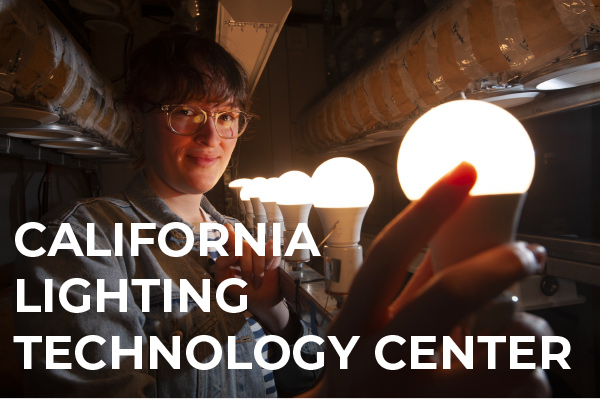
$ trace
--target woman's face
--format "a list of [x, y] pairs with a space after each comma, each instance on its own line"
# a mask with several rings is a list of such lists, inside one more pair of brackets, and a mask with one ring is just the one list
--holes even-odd
[[[195, 134], [188, 136], [179, 135], [170, 130], [166, 112], [150, 112], [139, 115], [141, 126], [144, 136], [145, 157], [144, 172], [150, 184], [160, 197], [167, 198], [183, 194], [202, 194], [210, 190], [218, 181], [226, 169], [236, 143], [238, 139], [225, 139], [220, 137], [215, 129], [214, 120], [209, 117], [205, 124]], [[208, 111], [230, 110], [235, 108], [230, 105], [212, 106], [200, 102], [192, 104]]]

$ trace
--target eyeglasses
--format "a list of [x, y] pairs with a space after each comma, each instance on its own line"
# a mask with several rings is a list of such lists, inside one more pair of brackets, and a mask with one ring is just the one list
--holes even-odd
[[172, 131], [180, 135], [193, 135], [205, 124], [209, 116], [213, 119], [217, 133], [221, 138], [232, 139], [239, 137], [245, 130], [252, 116], [244, 111], [238, 111], [230, 110], [218, 112], [208, 111], [194, 105], [180, 104], [174, 105], [156, 105], [160, 110], [167, 113], [169, 126]]

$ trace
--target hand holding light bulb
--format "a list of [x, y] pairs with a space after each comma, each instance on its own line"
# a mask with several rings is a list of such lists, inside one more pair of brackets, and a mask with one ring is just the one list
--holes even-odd
[[[407, 133], [401, 145], [398, 157], [398, 175], [402, 188], [409, 199], [417, 199], [437, 180], [460, 162], [469, 162], [477, 169], [478, 178], [464, 204], [439, 230], [429, 242], [430, 253], [434, 269], [438, 271], [492, 247], [514, 241], [520, 212], [533, 177], [535, 162], [533, 147], [527, 132], [517, 119], [500, 107], [483, 101], [459, 100], [443, 104], [429, 111], [416, 121]], [[481, 328], [492, 331], [502, 324], [506, 324], [514, 315], [516, 297], [507, 292], [495, 301], [494, 311], [481, 314], [473, 319], [471, 326], [475, 332]]]
[[[360, 336], [348, 360], [348, 370], [341, 370], [335, 351], [326, 351], [325, 365], [326, 369], [322, 383], [309, 394], [321, 397], [365, 397], [404, 396], [408, 397], [485, 396], [509, 397], [548, 396], [550, 392], [544, 373], [538, 370], [510, 370], [509, 365], [509, 344], [498, 344], [496, 351], [497, 369], [488, 370], [488, 346], [478, 343], [474, 345], [473, 370], [464, 369], [454, 358], [450, 370], [444, 370], [441, 366], [434, 369], [413, 369], [408, 364], [411, 360], [410, 345], [390, 345], [384, 354], [389, 361], [405, 360], [408, 366], [396, 371], [384, 370], [377, 364], [373, 355], [376, 343], [384, 336], [396, 335], [408, 339], [417, 336], [453, 336], [464, 319], [482, 303], [488, 302], [516, 281], [542, 269], [545, 255], [543, 248], [514, 242], [494, 247], [435, 273], [431, 261], [428, 256], [403, 290], [409, 264], [445, 222], [449, 221], [467, 199], [476, 178], [476, 171], [469, 163], [462, 163], [430, 188], [420, 199], [414, 202], [384, 228], [372, 243], [362, 266], [355, 277], [344, 305], [327, 334], [336, 336], [342, 345], [346, 345], [353, 336]], [[529, 314], [520, 314], [498, 335], [535, 336], [534, 354], [540, 354], [541, 337], [554, 334], [544, 320]], [[431, 356], [421, 356], [421, 362], [434, 362]], [[526, 360], [539, 364], [541, 359], [536, 356]]]

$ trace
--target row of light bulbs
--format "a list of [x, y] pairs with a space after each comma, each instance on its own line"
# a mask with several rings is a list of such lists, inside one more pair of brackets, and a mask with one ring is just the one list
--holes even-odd
[[[454, 218], [447, 222], [429, 244], [435, 269], [440, 269], [488, 248], [514, 239], [516, 225], [525, 193], [533, 179], [535, 156], [531, 140], [521, 123], [504, 109], [483, 101], [458, 99], [433, 108], [416, 121], [404, 138], [399, 151], [397, 168], [401, 187], [409, 199], [417, 200], [438, 180], [461, 162], [470, 162], [478, 172], [477, 181], [471, 191], [471, 199]], [[363, 218], [374, 194], [373, 180], [367, 169], [357, 161], [349, 158], [340, 157], [327, 160], [317, 168], [311, 177], [300, 171], [286, 172], [278, 178], [239, 179], [230, 183], [229, 187], [236, 191], [245, 207], [247, 227], [252, 228], [255, 223], [284, 223], [284, 243], [299, 223], [307, 223], [311, 205], [315, 207], [321, 219], [326, 239], [323, 255], [330, 291], [337, 294], [346, 294], [356, 271], [362, 262], [362, 247], [358, 244]], [[285, 260], [292, 262], [306, 262], [310, 256], [308, 251], [299, 250]]]
[[[324, 258], [332, 261], [325, 264], [326, 274], [331, 292], [342, 294], [346, 293], [356, 271], [362, 262], [362, 248], [358, 243], [360, 239], [360, 230], [365, 213], [374, 196], [374, 183], [369, 171], [358, 161], [344, 157], [338, 157], [326, 161], [315, 170], [312, 177], [301, 171], [289, 171], [278, 177], [267, 179], [260, 177], [252, 179], [240, 179], [230, 182], [229, 187], [234, 190], [243, 204], [244, 217], [247, 228], [251, 229], [260, 223], [266, 223], [267, 239], [272, 239], [273, 224], [282, 223], [283, 242], [289, 244], [300, 222], [307, 224], [310, 211], [313, 204], [321, 219], [324, 231], [328, 234], [327, 244], [323, 249]], [[309, 248], [297, 249], [290, 255], [286, 255], [286, 261], [299, 266], [310, 259]], [[307, 237], [302, 236], [299, 243], [307, 243]]]

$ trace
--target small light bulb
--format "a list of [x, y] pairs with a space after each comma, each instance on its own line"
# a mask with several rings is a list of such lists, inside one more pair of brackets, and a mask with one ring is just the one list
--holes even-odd
[[503, 108], [487, 102], [472, 100], [458, 100], [443, 104], [430, 110], [417, 120], [409, 130], [402, 142], [399, 153], [397, 166], [400, 183], [405, 194], [410, 200], [419, 199], [432, 184], [463, 161], [471, 163], [477, 169], [477, 181], [469, 194], [474, 195], [499, 194], [515, 194], [527, 192], [534, 174], [535, 158], [533, 147], [529, 136], [519, 121]]
[[280, 190], [279, 185], [279, 178], [273, 177], [266, 180], [261, 186], [262, 188], [259, 194], [260, 201], [264, 203], [267, 202], [276, 202], [277, 193]]
[[258, 198], [260, 197], [260, 193], [263, 191], [265, 186], [267, 182], [267, 179], [263, 177], [256, 177], [244, 186], [243, 191], [246, 187], [248, 188], [247, 195], [251, 198]]
[[311, 177], [300, 171], [290, 171], [281, 175], [279, 179], [279, 189], [276, 198], [276, 202], [281, 205], [312, 204], [313, 200], [314, 191]]
[[246, 183], [250, 182], [250, 179], [244, 178], [239, 178], [241, 179], [237, 179], [229, 183], [229, 188], [243, 188]]
[[374, 184], [371, 176], [367, 169], [358, 161], [344, 157], [337, 157], [324, 162], [315, 171], [312, 177], [315, 196], [314, 201], [314, 206], [318, 208], [338, 208], [367, 207], [371, 202], [374, 195]]

